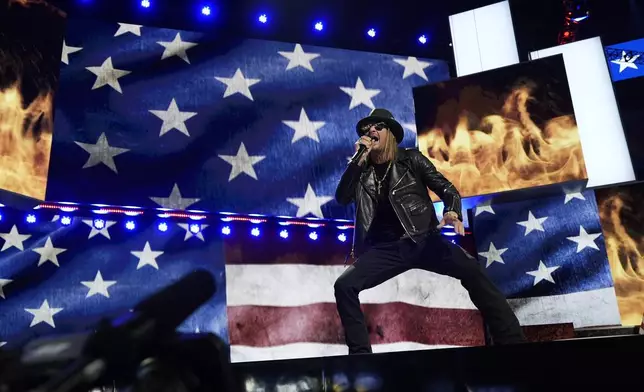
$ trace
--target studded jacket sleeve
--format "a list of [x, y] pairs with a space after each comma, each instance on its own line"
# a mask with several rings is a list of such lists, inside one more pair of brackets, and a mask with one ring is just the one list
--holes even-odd
[[356, 189], [358, 183], [362, 172], [362, 167], [356, 163], [350, 162], [341, 178], [337, 187], [335, 197], [337, 202], [342, 205], [347, 205], [355, 199]]
[[428, 158], [423, 155], [419, 150], [408, 150], [412, 155], [412, 160], [414, 163], [415, 169], [422, 180], [425, 186], [435, 193], [444, 202], [444, 213], [452, 211], [458, 215], [458, 219], [462, 221], [461, 202], [461, 197], [455, 186], [440, 173]]

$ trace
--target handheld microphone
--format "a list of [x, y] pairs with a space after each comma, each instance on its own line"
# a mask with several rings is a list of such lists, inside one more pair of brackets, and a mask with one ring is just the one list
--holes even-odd
[[[364, 154], [367, 150], [366, 146], [362, 144], [359, 144], [359, 148], [357, 152], [352, 156], [351, 161], [352, 162], [356, 163], [360, 162], [361, 159]], [[372, 136], [369, 137], [374, 141], [377, 140]]]

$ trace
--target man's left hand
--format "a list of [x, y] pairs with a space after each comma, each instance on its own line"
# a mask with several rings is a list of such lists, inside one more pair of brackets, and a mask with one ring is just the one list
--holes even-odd
[[465, 232], [463, 223], [458, 219], [458, 215], [451, 211], [444, 214], [444, 215], [440, 223], [437, 228], [441, 230], [444, 226], [449, 225], [453, 226], [455, 232], [459, 235], [464, 236]]

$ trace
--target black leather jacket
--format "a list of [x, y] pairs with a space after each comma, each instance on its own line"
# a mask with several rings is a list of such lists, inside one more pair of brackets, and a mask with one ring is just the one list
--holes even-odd
[[[415, 149], [399, 149], [397, 158], [392, 166], [389, 178], [389, 199], [406, 233], [413, 241], [417, 241], [427, 233], [439, 233], [437, 226], [439, 224], [427, 187], [439, 196], [444, 203], [445, 207], [444, 212], [454, 211], [462, 221], [460, 194], [453, 184], [447, 180], [421, 152]], [[373, 166], [368, 165], [364, 168], [356, 163], [350, 162], [339, 183], [335, 195], [337, 202], [344, 205], [356, 200], [356, 216], [352, 252], [354, 256], [358, 256], [366, 250], [364, 242], [366, 235], [373, 220], [376, 206], [376, 193]]]

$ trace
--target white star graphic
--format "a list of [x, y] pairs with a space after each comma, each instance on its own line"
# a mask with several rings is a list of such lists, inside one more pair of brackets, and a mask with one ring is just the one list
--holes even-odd
[[505, 264], [501, 256], [505, 252], [506, 252], [508, 248], [497, 249], [491, 241], [488, 251], [484, 252], [479, 252], [479, 254], [487, 259], [486, 268], [495, 262], [500, 262], [498, 263]]
[[376, 109], [371, 99], [372, 98], [381, 92], [381, 90], [373, 89], [366, 89], [360, 77], [358, 77], [355, 87], [340, 87], [340, 89], [351, 97], [351, 101], [349, 107], [350, 110], [362, 104], [372, 109]]
[[428, 82], [428, 78], [425, 73], [424, 69], [432, 65], [431, 62], [420, 61], [415, 57], [410, 56], [406, 59], [394, 59], [395, 62], [403, 66], [404, 66], [403, 79], [415, 74], [419, 76]]
[[577, 243], [577, 248], [576, 253], [580, 252], [587, 247], [592, 248], [596, 250], [600, 250], [594, 241], [601, 235], [601, 233], [591, 234], [587, 233], [583, 226], [580, 226], [579, 235], [575, 236], [567, 237], [567, 239], [576, 243]]
[[119, 27], [115, 34], [114, 33], [114, 37], [122, 35], [127, 33], [131, 33], [138, 36], [141, 36], [141, 31], [142, 25], [129, 24], [125, 23], [118, 23]]
[[237, 155], [234, 156], [230, 155], [219, 155], [219, 157], [231, 165], [231, 171], [229, 177], [229, 182], [236, 178], [240, 174], [244, 173], [256, 180], [258, 179], [255, 171], [253, 165], [258, 163], [263, 160], [266, 156], [249, 156], [243, 141], [238, 150]]
[[92, 167], [102, 163], [105, 165], [115, 173], [118, 173], [114, 160], [114, 157], [129, 151], [129, 149], [114, 147], [110, 146], [105, 133], [101, 133], [95, 145], [93, 144], [78, 142], [74, 142], [80, 147], [90, 154], [88, 159], [83, 166], [84, 169]]
[[40, 255], [38, 266], [40, 266], [46, 262], [50, 261], [58, 267], [60, 267], [59, 262], [56, 256], [66, 251], [66, 249], [60, 248], [55, 248], [52, 242], [51, 237], [47, 237], [44, 247], [31, 249]]
[[121, 94], [122, 90], [118, 79], [131, 73], [131, 71], [116, 69], [113, 66], [111, 57], [108, 57], [102, 64], [101, 66], [87, 67], [85, 68], [97, 76], [97, 77], [93, 86], [92, 85], [92, 90], [108, 85]]
[[306, 113], [304, 108], [302, 108], [300, 114], [299, 121], [283, 121], [284, 124], [295, 130], [291, 143], [293, 144], [302, 138], [307, 137], [319, 143], [319, 138], [317, 132], [317, 130], [324, 126], [326, 122], [320, 121], [311, 121]]
[[177, 33], [173, 41], [167, 42], [156, 42], [165, 48], [165, 49], [162, 55], [162, 60], [166, 59], [173, 56], [177, 56], [190, 65], [190, 62], [186, 52], [189, 49], [194, 47], [198, 45], [197, 43], [182, 41], [181, 38], [180, 33]]
[[131, 254], [140, 259], [137, 265], [137, 270], [138, 270], [147, 265], [149, 265], [158, 270], [159, 268], [157, 263], [156, 258], [160, 256], [165, 252], [161, 251], [155, 251], [151, 250], [150, 244], [146, 241], [143, 251], [131, 251]]
[[234, 74], [232, 78], [216, 77], [214, 78], [226, 85], [226, 89], [224, 93], [223, 98], [225, 98], [237, 93], [239, 93], [243, 95], [252, 101], [254, 100], [249, 88], [262, 80], [256, 79], [245, 78], [241, 70], [238, 68]]
[[407, 129], [412, 132], [415, 133], [417, 133], [417, 127], [415, 123], [402, 123], [403, 128]]
[[32, 236], [29, 234], [21, 234], [19, 233], [16, 225], [13, 225], [9, 233], [0, 233], [0, 237], [6, 241], [0, 251], [4, 251], [11, 248], [11, 247], [15, 247], [23, 252], [24, 250], [23, 242]]
[[162, 136], [171, 130], [175, 129], [188, 136], [190, 135], [184, 122], [198, 114], [195, 112], [181, 112], [178, 107], [174, 98], [173, 98], [167, 110], [150, 110], [150, 112], [162, 120], [163, 122], [159, 136]]
[[0, 343], [0, 347], [2, 347], [6, 345], [8, 343], [5, 341], [1, 341]]
[[539, 266], [537, 270], [531, 271], [525, 273], [532, 276], [535, 278], [533, 285], [534, 286], [542, 280], [546, 280], [552, 283], [556, 283], [551, 275], [553, 272], [559, 268], [559, 266], [552, 267], [548, 267], [541, 261], [539, 261]]
[[327, 196], [317, 196], [309, 183], [303, 198], [287, 198], [287, 201], [297, 206], [298, 208], [296, 215], [296, 217], [303, 217], [309, 214], [311, 214], [319, 218], [324, 218], [323, 214], [320, 207], [333, 199], [333, 197]]
[[30, 327], [32, 327], [42, 322], [44, 322], [55, 328], [53, 316], [63, 310], [63, 308], [50, 308], [47, 300], [44, 300], [40, 308], [25, 308], [24, 310], [34, 316], [31, 322]]
[[4, 279], [0, 278], [0, 297], [4, 299], [6, 298], [3, 289], [3, 287], [7, 285], [13, 281], [14, 280], [8, 279]]
[[491, 205], [491, 201], [487, 200], [489, 201], [484, 202], [476, 207], [475, 212], [475, 216], [477, 216], [483, 213], [486, 213], [495, 214], [495, 213]]
[[82, 47], [75, 47], [69, 46], [67, 45], [65, 40], [64, 39], [63, 43], [61, 55], [61, 61], [65, 64], [69, 65], [69, 54], [71, 54], [79, 51], [83, 49]]
[[289, 60], [286, 70], [289, 70], [298, 67], [302, 67], [314, 73], [314, 70], [310, 61], [320, 56], [320, 54], [314, 53], [305, 53], [302, 48], [301, 44], [296, 44], [293, 52], [278, 51], [278, 53]]
[[585, 198], [581, 192], [567, 192], [565, 195], [564, 205], [565, 204], [566, 204], [572, 200], [574, 199], [585, 200]]
[[205, 241], [203, 234], [203, 230], [204, 230], [210, 225], [202, 224], [200, 225], [196, 224], [199, 226], [199, 230], [196, 234], [191, 231], [190, 228], [193, 225], [195, 225], [195, 223], [190, 224], [188, 223], [178, 223], [178, 227], [179, 226], [186, 231], [185, 238], [184, 236], [184, 241], [186, 241], [190, 238], [194, 237], [198, 238], [202, 241]]
[[183, 210], [193, 204], [194, 204], [201, 200], [198, 198], [183, 198], [181, 194], [180, 190], [176, 182], [173, 186], [171, 193], [167, 198], [157, 197], [150, 197], [150, 199], [164, 208], [171, 209]]
[[633, 56], [629, 59], [626, 58], [626, 52], [622, 50], [622, 54], [621, 59], [617, 60], [612, 60], [611, 63], [619, 65], [619, 73], [621, 73], [628, 68], [634, 69], [638, 69], [637, 63], [636, 65], [635, 62], [640, 56], [639, 54]]
[[529, 211], [528, 220], [526, 221], [517, 222], [517, 224], [525, 227], [526, 229], [524, 236], [526, 236], [530, 233], [535, 230], [540, 231], [545, 231], [542, 224], [548, 217], [537, 218], [533, 215], [531, 211]]
[[115, 224], [116, 224], [116, 221], [105, 221], [103, 227], [99, 229], [96, 228], [93, 220], [82, 220], [82, 222], [91, 227], [91, 230], [88, 239], [92, 238], [98, 234], [100, 234], [106, 238], [111, 239], [108, 229]]
[[85, 297], [87, 298], [97, 294], [103, 295], [105, 297], [110, 298], [108, 288], [113, 285], [117, 283], [116, 281], [104, 281], [100, 271], [99, 269], [93, 281], [82, 281], [81, 284], [82, 284], [90, 289]]

